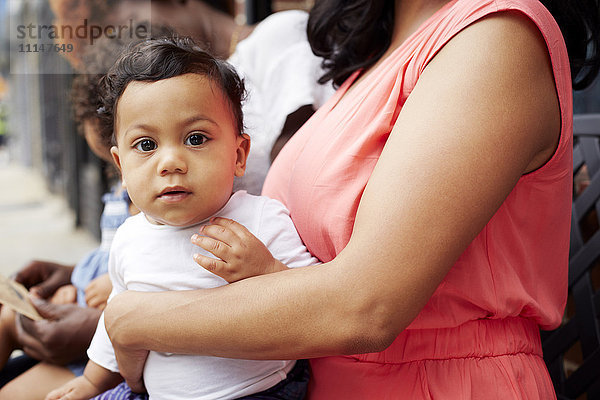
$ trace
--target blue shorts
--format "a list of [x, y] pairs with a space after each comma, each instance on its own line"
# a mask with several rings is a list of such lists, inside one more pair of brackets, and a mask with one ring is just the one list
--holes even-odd
[[[307, 391], [310, 374], [309, 364], [307, 360], [298, 360], [295, 365], [286, 378], [274, 386], [264, 391], [240, 398], [239, 400], [303, 400]], [[126, 383], [123, 382], [113, 389], [93, 398], [92, 400], [148, 400], [148, 394], [133, 393]]]
[[309, 360], [298, 360], [292, 370], [288, 373], [286, 378], [274, 386], [264, 391], [239, 398], [241, 400], [301, 400], [305, 398], [308, 386], [310, 375]]

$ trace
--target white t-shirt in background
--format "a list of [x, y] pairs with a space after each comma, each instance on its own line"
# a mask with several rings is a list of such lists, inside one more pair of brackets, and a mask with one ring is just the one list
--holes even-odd
[[308, 41], [306, 31], [308, 13], [300, 10], [289, 10], [272, 14], [259, 23], [251, 34], [237, 45], [236, 49], [228, 60], [244, 79], [248, 96], [243, 105], [244, 120], [247, 134], [251, 137], [251, 148], [244, 177], [235, 179], [234, 190], [244, 189], [253, 194], [260, 194], [265, 177], [270, 166], [270, 155], [273, 145], [281, 133], [288, 115], [296, 111], [302, 106], [311, 105], [317, 110], [334, 92], [331, 82], [321, 85], [316, 82], [324, 74], [321, 65], [322, 59], [313, 54]]

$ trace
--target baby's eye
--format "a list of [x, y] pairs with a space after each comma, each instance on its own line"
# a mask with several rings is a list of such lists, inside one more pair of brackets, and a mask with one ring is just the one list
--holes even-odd
[[184, 143], [185, 145], [194, 146], [199, 146], [205, 143], [208, 139], [203, 135], [198, 133], [194, 133], [187, 137]]
[[148, 152], [156, 149], [157, 147], [156, 143], [153, 141], [149, 139], [144, 139], [137, 142], [134, 146], [136, 150], [143, 152]]

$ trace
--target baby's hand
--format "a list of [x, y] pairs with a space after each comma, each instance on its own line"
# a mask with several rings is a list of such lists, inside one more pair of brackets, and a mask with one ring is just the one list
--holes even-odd
[[106, 307], [107, 301], [110, 294], [112, 290], [112, 285], [108, 273], [103, 275], [91, 281], [85, 289], [85, 298], [86, 302], [89, 307], [96, 308], [102, 310]]
[[75, 303], [77, 298], [77, 290], [75, 286], [71, 285], [65, 285], [58, 288], [55, 293], [51, 296], [50, 302], [54, 304], [68, 304]]
[[79, 376], [66, 383], [59, 388], [52, 391], [46, 396], [45, 400], [87, 400], [99, 394], [97, 389], [88, 379], [83, 376]]
[[206, 225], [201, 227], [198, 234], [193, 235], [191, 241], [195, 244], [216, 256], [216, 259], [199, 254], [194, 254], [194, 259], [200, 266], [221, 277], [230, 283], [250, 277], [279, 271], [287, 269], [285, 265], [273, 257], [265, 245], [242, 225], [232, 220], [218, 217], [211, 220], [211, 225]]

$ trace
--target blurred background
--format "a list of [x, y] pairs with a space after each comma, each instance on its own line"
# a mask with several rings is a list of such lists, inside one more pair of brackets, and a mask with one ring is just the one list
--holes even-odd
[[[91, 152], [82, 136], [77, 133], [69, 93], [76, 71], [72, 57], [77, 49], [69, 52], [67, 47], [46, 49], [39, 47], [49, 45], [38, 30], [49, 29], [62, 9], [62, 18], [75, 17], [80, 11], [92, 21], [105, 11], [100, 5], [112, 2], [87, 0], [91, 5], [87, 11], [80, 9], [84, 0], [0, 0], [0, 273], [11, 274], [32, 258], [50, 259], [61, 262], [75, 262], [87, 251], [97, 246], [100, 233], [99, 222], [102, 209], [101, 196], [109, 188], [104, 172], [105, 164]], [[213, 0], [205, 2], [235, 18], [235, 22], [240, 25], [257, 23], [272, 13], [290, 9], [310, 10], [313, 0]], [[596, 83], [586, 90], [575, 94], [574, 113], [600, 113], [600, 83]], [[184, 4], [186, 0], [173, 0], [173, 4]]]

